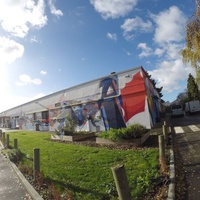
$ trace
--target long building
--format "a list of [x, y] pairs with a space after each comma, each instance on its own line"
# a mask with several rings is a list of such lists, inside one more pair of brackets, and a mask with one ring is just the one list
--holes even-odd
[[161, 104], [159, 95], [152, 83], [143, 67], [139, 67], [116, 73], [111, 73], [110, 75], [62, 90], [43, 97], [4, 111], [0, 113], [0, 123], [1, 127], [20, 128], [18, 129], [29, 130], [53, 131], [58, 130], [63, 126], [66, 121], [68, 116], [74, 119], [78, 122], [76, 129], [78, 131], [93, 131], [95, 132], [108, 130], [110, 128], [119, 128], [126, 127], [132, 124], [137, 123], [141, 124], [148, 128], [153, 128], [160, 116]]

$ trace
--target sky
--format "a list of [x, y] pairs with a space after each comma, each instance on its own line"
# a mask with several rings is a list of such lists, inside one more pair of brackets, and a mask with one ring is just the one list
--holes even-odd
[[179, 51], [185, 47], [186, 24], [192, 15], [195, 9], [195, 5], [194, 1], [188, 0], [169, 0], [165, 1], [153, 0], [42, 0], [0, 0], [0, 112], [58, 91], [89, 81], [109, 75], [112, 72], [119, 72], [136, 67], [141, 66], [147, 71], [156, 82], [156, 87], [162, 87], [163, 100], [171, 102], [175, 100], [179, 94], [187, 88], [187, 81], [189, 73], [195, 76], [194, 71], [189, 63], [184, 64]]

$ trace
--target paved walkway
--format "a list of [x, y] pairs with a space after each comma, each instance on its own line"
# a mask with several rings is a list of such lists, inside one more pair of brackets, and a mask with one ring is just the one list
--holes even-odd
[[31, 196], [28, 194], [25, 188], [22, 184], [21, 181], [12, 167], [9, 160], [1, 153], [0, 154], [0, 200], [32, 200]]
[[200, 199], [200, 148], [200, 130], [198, 127], [195, 129], [190, 128], [189, 126], [187, 130], [182, 129], [181, 132], [179, 127], [179, 131], [180, 132], [176, 131], [176, 140], [179, 144], [181, 148], [181, 149], [180, 153], [182, 158], [184, 169], [185, 167], [187, 186], [187, 196], [184, 198], [187, 200], [196, 200]]
[[[10, 162], [10, 161], [2, 152], [3, 146], [1, 140], [0, 143], [0, 200], [44, 200], [32, 186], [25, 178], [21, 172], [18, 169], [14, 163]], [[6, 129], [2, 129], [1, 128], [2, 132], [6, 132], [13, 131], [13, 130]]]

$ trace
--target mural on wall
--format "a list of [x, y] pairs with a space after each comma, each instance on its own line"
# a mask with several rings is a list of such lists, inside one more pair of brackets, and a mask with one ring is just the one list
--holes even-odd
[[33, 118], [33, 114], [28, 114], [25, 116], [20, 118], [19, 123], [19, 129], [30, 130], [34, 130], [35, 128], [35, 124]]
[[[89, 99], [87, 103], [77, 105], [73, 106], [73, 101], [72, 104], [72, 109], [78, 121], [78, 126], [77, 130], [85, 130], [89, 127], [85, 127], [89, 119], [91, 122], [92, 126], [96, 127], [100, 127], [100, 130], [107, 130], [110, 128], [119, 128], [126, 127], [128, 121], [138, 113], [145, 111], [145, 101], [146, 95], [144, 79], [140, 72], [138, 72], [129, 79], [123, 79], [128, 82], [124, 84], [124, 88], [119, 88], [117, 75], [113, 75], [104, 79], [100, 80], [99, 85], [99, 100], [92, 100], [92, 98], [87, 98]], [[67, 102], [66, 100], [66, 105], [70, 105]], [[84, 99], [85, 103], [87, 101]]]
[[158, 102], [159, 96], [157, 92], [154, 88], [150, 80], [148, 79], [145, 80], [146, 86], [147, 99], [149, 110], [149, 112], [151, 116], [152, 122], [152, 127], [156, 122], [157, 118], [159, 118], [159, 109]]
[[[90, 94], [90, 91], [88, 91], [87, 87], [83, 87], [78, 91], [81, 91], [81, 94], [87, 94], [85, 96], [72, 100], [64, 99], [64, 93], [60, 99], [61, 100], [59, 108], [56, 108], [55, 105], [49, 105], [49, 117], [45, 122], [45, 126], [49, 126], [48, 127], [50, 131], [61, 130], [66, 122], [66, 117], [69, 116], [76, 120], [78, 123], [76, 130], [98, 131], [102, 131], [107, 130], [111, 128], [119, 128], [126, 127], [131, 119], [133, 121], [134, 116], [140, 113], [145, 112], [146, 99], [148, 99], [149, 108], [153, 119], [155, 118], [154, 114], [155, 108], [152, 97], [153, 90], [152, 86], [150, 82], [145, 82], [143, 71], [139, 70], [134, 74], [128, 77], [128, 78], [124, 76], [120, 77], [120, 84], [119, 86], [118, 75], [114, 74], [109, 77], [104, 78], [98, 82], [91, 83], [90, 88], [92, 88], [94, 94]], [[42, 122], [42, 117], [41, 113], [36, 113], [36, 119]], [[30, 117], [28, 117], [26, 123], [24, 119], [23, 123], [27, 124], [31, 124], [34, 122], [30, 120]], [[72, 96], [76, 96], [76, 89], [73, 94], [71, 91]], [[66, 97], [70, 97], [66, 90]], [[32, 124], [29, 128], [33, 126]]]
[[123, 108], [125, 112], [124, 117], [126, 122], [128, 122], [132, 117], [138, 113], [146, 111], [145, 110], [145, 101], [146, 95], [145, 90], [144, 79], [140, 72], [139, 72], [135, 74], [130, 82], [126, 83], [125, 87], [121, 90], [121, 92], [123, 103]]

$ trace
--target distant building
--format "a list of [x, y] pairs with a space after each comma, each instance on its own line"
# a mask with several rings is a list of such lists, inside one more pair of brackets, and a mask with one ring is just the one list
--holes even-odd
[[140, 123], [148, 128], [152, 128], [160, 117], [161, 106], [159, 94], [150, 81], [145, 70], [141, 67], [139, 67], [116, 73], [111, 73], [110, 75], [91, 81], [69, 88], [57, 92], [10, 109], [0, 113], [0, 125], [13, 128], [17, 128], [25, 130], [30, 130], [53, 131], [63, 126], [68, 116], [76, 120], [78, 123], [76, 130], [95, 131], [102, 131], [107, 130], [110, 128], [120, 128], [128, 126], [135, 123]]

